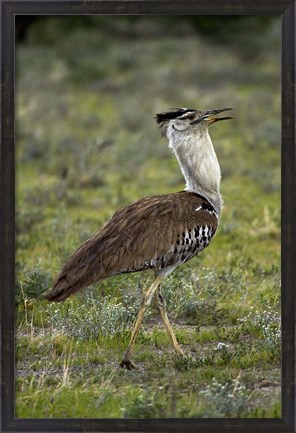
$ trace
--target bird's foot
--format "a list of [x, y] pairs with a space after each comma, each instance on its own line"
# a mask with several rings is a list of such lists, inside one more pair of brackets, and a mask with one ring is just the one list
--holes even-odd
[[136, 365], [131, 359], [127, 358], [123, 358], [119, 365], [123, 368], [129, 370], [136, 369], [137, 367]]

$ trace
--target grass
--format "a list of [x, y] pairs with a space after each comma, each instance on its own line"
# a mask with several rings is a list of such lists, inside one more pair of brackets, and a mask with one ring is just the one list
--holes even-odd
[[[153, 17], [127, 22], [119, 17], [94, 18], [91, 26], [70, 25], [69, 17], [50, 17], [32, 26], [27, 41], [17, 48], [17, 138], [16, 292], [17, 332], [16, 361], [17, 372], [16, 395], [16, 413], [18, 417], [154, 418], [177, 417], [280, 417], [280, 101], [279, 70], [280, 23], [273, 19], [266, 29], [258, 32], [245, 52], [243, 48], [247, 43], [243, 33], [234, 41], [222, 42], [198, 34], [186, 18], [180, 18], [181, 38], [176, 30], [177, 21], [172, 21], [170, 31], [160, 18]], [[225, 203], [218, 233], [208, 249], [168, 277], [162, 289], [177, 338], [186, 354], [185, 359], [175, 356], [154, 307], [149, 310], [136, 343], [135, 360], [139, 369], [129, 372], [119, 368], [118, 364], [129, 340], [131, 328], [139, 308], [142, 292], [153, 278], [149, 272], [119, 276], [102, 281], [60, 304], [48, 304], [42, 298], [67, 257], [111, 216], [117, 208], [144, 196], [181, 190], [185, 186], [177, 164], [153, 120], [154, 114], [176, 106], [211, 108], [233, 106], [235, 119], [212, 128], [211, 134], [222, 169], [222, 191]], [[68, 24], [66, 37], [61, 37], [62, 28], [59, 19]], [[139, 33], [137, 38], [130, 36], [130, 28]]]

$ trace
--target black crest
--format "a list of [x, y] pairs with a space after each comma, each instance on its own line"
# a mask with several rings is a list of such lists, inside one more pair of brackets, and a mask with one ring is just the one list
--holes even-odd
[[160, 125], [161, 125], [165, 122], [179, 117], [183, 115], [188, 112], [194, 112], [197, 110], [193, 109], [182, 108], [178, 108], [174, 111], [163, 113], [156, 114], [155, 119], [156, 117], [156, 122]]

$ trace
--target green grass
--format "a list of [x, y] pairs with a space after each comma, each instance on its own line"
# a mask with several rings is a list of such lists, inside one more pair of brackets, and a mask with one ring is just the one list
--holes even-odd
[[[280, 417], [280, 101], [279, 70], [280, 24], [275, 20], [247, 46], [243, 31], [236, 41], [220, 43], [196, 33], [188, 20], [182, 18], [183, 35], [180, 39], [174, 20], [169, 31], [164, 31], [166, 22], [154, 17], [128, 22], [119, 18], [95, 19], [92, 26], [75, 26], [62, 38], [59, 18], [55, 17], [31, 27], [28, 40], [17, 49], [17, 185], [16, 288], [17, 336], [16, 359], [17, 372], [16, 395], [16, 413], [18, 417], [164, 418], [169, 417]], [[234, 120], [212, 127], [211, 135], [222, 169], [222, 191], [225, 204], [218, 233], [208, 249], [168, 277], [162, 289], [177, 338], [186, 355], [183, 359], [174, 354], [154, 307], [147, 313], [136, 343], [135, 359], [139, 369], [130, 372], [120, 369], [118, 365], [128, 343], [143, 291], [154, 277], [148, 272], [118, 276], [98, 283], [60, 304], [48, 304], [42, 298], [67, 257], [111, 216], [117, 208], [144, 196], [182, 190], [184, 183], [178, 166], [153, 120], [155, 113], [178, 106], [205, 108], [234, 107]], [[138, 38], [130, 37], [130, 25], [136, 31], [142, 30]]]

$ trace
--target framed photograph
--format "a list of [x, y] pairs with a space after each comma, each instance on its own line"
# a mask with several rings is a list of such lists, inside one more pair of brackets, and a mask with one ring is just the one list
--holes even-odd
[[1, 431], [102, 432], [295, 432], [295, 270], [296, 242], [294, 212], [296, 208], [295, 177], [295, 1], [291, 0], [204, 2], [128, 1], [1, 1], [1, 186], [0, 217], [1, 324]]

